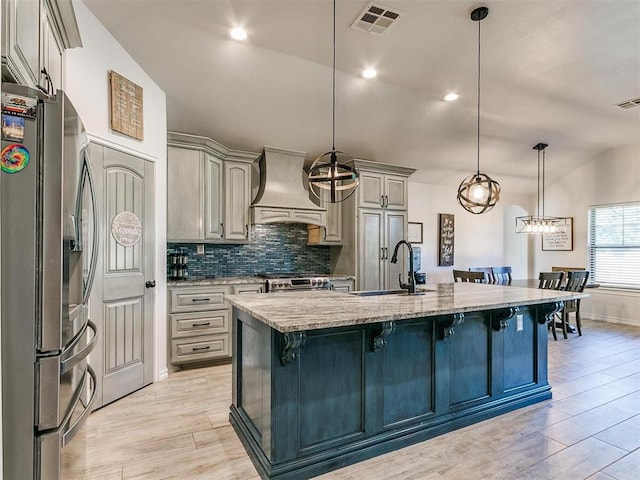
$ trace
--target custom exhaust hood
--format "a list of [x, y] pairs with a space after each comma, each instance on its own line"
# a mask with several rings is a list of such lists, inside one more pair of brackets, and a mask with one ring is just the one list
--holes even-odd
[[259, 189], [251, 208], [252, 222], [257, 224], [286, 222], [293, 223], [303, 223], [326, 226], [326, 209], [320, 207], [311, 201], [309, 194], [304, 185], [305, 174], [303, 169], [305, 156], [304, 152], [294, 151], [265, 146], [259, 161], [260, 177], [260, 184]]

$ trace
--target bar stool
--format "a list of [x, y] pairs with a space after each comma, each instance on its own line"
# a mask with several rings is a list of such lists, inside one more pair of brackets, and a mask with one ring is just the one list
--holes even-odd
[[477, 272], [475, 271], [453, 270], [454, 282], [457, 282], [482, 283], [485, 278], [485, 273], [479, 271]]
[[492, 267], [492, 271], [493, 283], [503, 285], [510, 285], [512, 280], [512, 268], [509, 266], [504, 266], [502, 267]]
[[469, 268], [470, 273], [471, 272], [482, 272], [486, 275], [482, 283], [487, 283], [491, 284], [494, 283], [494, 278], [492, 272], [492, 267], [473, 267]]
[[[567, 328], [570, 313], [575, 313], [576, 319], [576, 324], [579, 336], [582, 336], [581, 329], [580, 304], [581, 299], [572, 300], [566, 301], [562, 313], [562, 325], [564, 338], [567, 338]], [[583, 292], [588, 280], [590, 272], [585, 270], [583, 271], [569, 271], [568, 276], [567, 283], [564, 290], [574, 292]]]
[[[541, 272], [539, 275], [539, 283], [538, 288], [543, 289], [547, 289], [558, 290], [561, 288], [562, 282], [564, 278], [564, 271], [559, 271], [557, 272]], [[557, 341], [557, 336], [555, 328], [555, 315], [551, 315], [551, 320], [548, 321], [551, 325], [552, 332], [554, 340]]]

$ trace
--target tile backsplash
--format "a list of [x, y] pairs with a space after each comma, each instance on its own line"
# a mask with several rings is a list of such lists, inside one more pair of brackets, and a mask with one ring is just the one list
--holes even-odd
[[188, 254], [188, 277], [207, 276], [243, 276], [264, 273], [311, 272], [322, 274], [329, 274], [330, 246], [307, 246], [308, 235], [306, 224], [290, 223], [280, 224], [260, 224], [251, 226], [252, 240], [250, 244], [205, 244], [205, 255], [197, 255], [197, 245], [188, 243], [168, 243], [167, 253], [182, 251]]

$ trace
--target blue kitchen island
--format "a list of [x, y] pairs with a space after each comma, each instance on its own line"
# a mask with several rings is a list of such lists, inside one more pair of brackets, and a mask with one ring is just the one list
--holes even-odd
[[233, 388], [229, 419], [262, 478], [274, 480], [306, 479], [552, 397], [547, 378], [547, 318], [562, 307], [564, 301], [587, 296], [581, 293], [463, 283], [433, 285], [422, 295], [384, 295], [362, 296], [326, 291], [272, 294], [233, 295], [226, 297], [233, 306]]

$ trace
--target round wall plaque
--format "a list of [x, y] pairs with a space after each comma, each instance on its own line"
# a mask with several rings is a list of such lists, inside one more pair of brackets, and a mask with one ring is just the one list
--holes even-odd
[[126, 211], [122, 211], [114, 217], [111, 223], [111, 232], [113, 237], [119, 245], [130, 247], [135, 245], [139, 242], [142, 235], [142, 224], [136, 215], [132, 212]]

